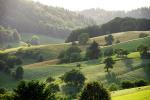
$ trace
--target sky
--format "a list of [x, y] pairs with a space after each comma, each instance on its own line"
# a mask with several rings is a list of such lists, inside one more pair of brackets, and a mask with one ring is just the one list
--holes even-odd
[[123, 10], [127, 11], [138, 8], [143, 7], [150, 7], [150, 0], [34, 0], [32, 1], [37, 1], [42, 3], [48, 5], [56, 7], [62, 7], [66, 9], [68, 9], [74, 11], [79, 11], [92, 8], [99, 8], [107, 10]]

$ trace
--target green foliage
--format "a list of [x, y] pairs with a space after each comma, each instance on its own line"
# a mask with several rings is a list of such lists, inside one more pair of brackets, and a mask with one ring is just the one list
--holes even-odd
[[[141, 31], [145, 30], [145, 31], [150, 29], [150, 20], [148, 19], [140, 19], [130, 18], [128, 17], [122, 18], [117, 17], [112, 20], [100, 26], [91, 26], [84, 28], [80, 28], [72, 31], [70, 35], [67, 39], [66, 42], [70, 42], [77, 41], [80, 34], [83, 33], [88, 33], [91, 39], [92, 36], [93, 37], [104, 35], [108, 35], [108, 31], [109, 33], [113, 33], [127, 31]], [[106, 39], [110, 41], [107, 41], [108, 44], [111, 44], [113, 41], [113, 39], [111, 35], [109, 38]]]
[[111, 56], [115, 53], [114, 52], [113, 48], [109, 47], [111, 48], [106, 48], [104, 52], [104, 56]]
[[46, 80], [46, 82], [50, 83], [56, 80], [52, 77], [50, 75]]
[[68, 63], [72, 62], [76, 62], [81, 60], [82, 58], [80, 52], [81, 52], [80, 48], [79, 48], [75, 45], [73, 45], [70, 47], [65, 51], [63, 51], [59, 54], [58, 58], [62, 61], [59, 62], [63, 63], [67, 63], [70, 62]]
[[0, 88], [0, 94], [5, 94], [6, 93], [6, 89], [4, 88]]
[[122, 49], [115, 49], [114, 51], [117, 55], [117, 57], [123, 58], [124, 57], [128, 57], [126, 56], [130, 53], [126, 50]]
[[110, 94], [109, 93], [103, 86], [103, 85], [96, 82], [92, 82], [94, 83], [89, 83], [86, 85], [81, 93], [80, 98], [79, 96], [79, 100], [111, 100]]
[[134, 82], [135, 86], [136, 87], [147, 86], [149, 84], [144, 80], [139, 80]]
[[79, 44], [83, 45], [87, 44], [87, 43], [89, 39], [89, 34], [87, 33], [81, 33], [78, 38]]
[[105, 37], [106, 45], [112, 45], [112, 44], [114, 40], [113, 34], [112, 36], [111, 34]]
[[33, 35], [35, 36], [32, 36], [32, 38], [30, 42], [31, 45], [39, 45], [40, 43], [40, 39], [37, 35]]
[[50, 83], [47, 87], [50, 92], [51, 90], [51, 93], [56, 93], [60, 91], [59, 86], [58, 84]]
[[113, 66], [115, 63], [115, 61], [110, 57], [106, 58], [104, 61], [105, 65], [104, 69], [105, 68], [108, 73], [110, 71], [107, 69], [112, 68], [113, 68]]
[[97, 44], [95, 41], [87, 48], [86, 53], [86, 59], [98, 59], [101, 55], [101, 50], [99, 48], [98, 42]]
[[21, 80], [23, 77], [24, 72], [22, 67], [17, 67], [15, 77], [17, 80]]
[[13, 90], [14, 93], [13, 100], [53, 100], [55, 99], [55, 95], [48, 89], [46, 88], [46, 84], [38, 82], [39, 81], [31, 81], [27, 82], [23, 81], [17, 86], [17, 88]]
[[109, 90], [111, 91], [115, 91], [119, 89], [119, 86], [117, 84], [113, 83], [109, 86]]
[[140, 45], [137, 49], [140, 53], [142, 59], [149, 59], [150, 58], [150, 54], [149, 50], [150, 48], [148, 46]]
[[124, 89], [133, 88], [134, 87], [134, 83], [129, 81], [124, 81], [121, 83], [121, 87]]
[[62, 85], [61, 88], [62, 92], [69, 97], [68, 98], [67, 100], [69, 99], [73, 100], [71, 99], [76, 99], [78, 95], [78, 94], [81, 90], [83, 86], [79, 86], [75, 84], [64, 84], [66, 85]]
[[73, 70], [70, 71], [65, 73], [62, 77], [62, 80], [67, 83], [69, 84], [69, 83], [77, 85], [83, 85], [86, 79], [84, 75], [78, 70], [73, 69]]

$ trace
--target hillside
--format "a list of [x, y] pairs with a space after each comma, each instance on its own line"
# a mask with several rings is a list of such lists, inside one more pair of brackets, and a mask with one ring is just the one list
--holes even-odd
[[149, 8], [143, 7], [144, 8], [133, 9], [135, 10], [128, 11], [124, 12], [126, 11], [109, 11], [97, 8], [98, 9], [93, 9], [95, 8], [91, 9], [84, 10], [78, 13], [85, 16], [86, 16], [86, 17], [94, 19], [99, 25], [100, 23], [100, 25], [105, 23], [115, 18], [116, 17], [123, 17], [121, 18], [126, 17], [139, 18], [143, 18], [150, 19], [150, 6]]
[[[112, 33], [112, 36], [114, 36], [114, 43], [113, 41], [114, 45], [117, 41], [118, 39], [120, 42], [124, 42], [135, 39], [138, 39], [140, 34], [143, 33], [148, 34], [150, 37], [150, 31], [128, 31], [126, 32]], [[91, 38], [90, 39], [89, 43], [90, 43], [95, 40], [97, 42], [101, 45], [105, 45], [106, 44], [105, 40], [105, 36], [108, 36], [106, 35], [102, 35], [104, 36], [99, 36]]]
[[69, 11], [62, 8], [52, 7], [40, 4], [41, 3], [35, 3], [29, 0], [0, 0], [0, 25], [1, 25], [5, 27], [11, 27], [16, 29], [21, 33], [26, 33], [45, 34], [51, 36], [51, 37], [64, 38], [69, 34], [71, 29], [75, 29], [78, 28], [83, 27], [94, 24], [94, 22], [93, 20], [89, 18], [85, 18], [85, 17], [74, 12]]
[[[104, 69], [103, 59], [99, 60], [95, 60], [87, 61], [80, 62], [82, 66], [81, 70], [87, 78], [87, 82], [90, 81], [102, 81], [103, 83], [107, 83], [108, 86], [110, 81], [118, 83], [117, 84], [122, 80], [131, 80], [144, 79], [150, 82], [149, 78], [148, 67], [142, 66], [141, 67], [141, 62], [144, 62], [145, 64], [149, 62], [149, 59], [142, 61], [140, 58], [139, 52], [135, 52], [136, 48], [141, 44], [145, 45], [150, 46], [150, 37], [140, 38], [135, 39], [131, 40], [122, 40], [121, 38], [122, 35], [122, 38], [126, 36], [124, 35], [126, 34], [120, 33], [121, 35], [118, 37], [122, 42], [118, 44], [114, 44], [110, 46], [115, 49], [118, 48], [122, 48], [127, 50], [131, 52], [128, 56], [129, 60], [123, 60], [119, 59], [114, 56], [113, 57], [116, 61], [115, 67], [112, 71], [112, 77], [108, 78], [107, 79], [107, 74]], [[73, 69], [79, 69], [77, 68], [76, 67], [76, 63], [66, 64], [58, 64], [58, 60], [56, 58], [61, 51], [66, 49], [68, 48], [70, 44], [65, 43], [63, 44], [54, 44], [37, 46], [25, 47], [16, 48], [12, 49], [8, 49], [4, 51], [0, 51], [2, 52], [9, 53], [13, 53], [22, 48], [22, 50], [27, 52], [31, 51], [33, 52], [40, 51], [40, 53], [44, 58], [46, 61], [37, 63], [36, 60], [29, 57], [24, 57], [23, 60], [23, 67], [25, 72], [24, 77], [25, 80], [34, 80], [32, 79], [44, 81], [50, 75], [56, 78], [60, 77], [62, 74]], [[0, 85], [3, 85], [3, 86], [8, 88], [15, 87], [17, 82], [10, 77], [2, 73], [0, 73], [0, 75], [6, 78], [0, 78], [1, 80]], [[126, 65], [126, 61], [129, 61], [132, 60], [132, 66], [130, 66], [130, 67]], [[85, 47], [80, 47], [83, 51], [81, 52], [85, 52]], [[101, 47], [103, 51], [104, 49], [108, 47]], [[119, 33], [117, 33], [114, 35], [117, 37]], [[9, 83], [7, 84], [4, 85], [4, 83]], [[102, 35], [101, 37], [97, 37], [99, 38], [103, 37]]]
[[[67, 49], [70, 45], [70, 43], [62, 43], [60, 44], [50, 44], [46, 45], [32, 46], [29, 47], [26, 45], [15, 48], [8, 49], [4, 50], [1, 50], [0, 52], [5, 53], [14, 53], [18, 51], [24, 52], [26, 55], [26, 53], [30, 53], [31, 51], [31, 53], [38, 52], [42, 57], [43, 55], [44, 60], [48, 60], [57, 59], [58, 56], [60, 52]], [[131, 51], [131, 52], [136, 50], [138, 46], [142, 45], [141, 44], [149, 46], [150, 37], [140, 38], [138, 38], [138, 36], [141, 32], [131, 32], [131, 31], [129, 32], [118, 33], [114, 33], [114, 37], [120, 40], [121, 43], [115, 44], [117, 43], [112, 43], [114, 44], [108, 47], [111, 47], [115, 49], [120, 48], [122, 48], [126, 50]], [[98, 42], [101, 45], [105, 44], [104, 37], [105, 36], [100, 36], [96, 38], [92, 38], [89, 40], [89, 44], [90, 43], [94, 40]], [[23, 59], [24, 64], [28, 64], [37, 62], [37, 59], [27, 56], [28, 57], [23, 57], [24, 61]], [[81, 50], [84, 52], [82, 52], [84, 55], [86, 48], [89, 45], [85, 46], [80, 46]], [[134, 37], [128, 37], [129, 33], [130, 34], [132, 33], [136, 33], [132, 36], [136, 36]], [[102, 48], [103, 52], [107, 47], [100, 46]], [[143, 34], [144, 33], [148, 33], [149, 35], [149, 31], [142, 31]], [[33, 54], [35, 57], [38, 56]]]
[[80, 28], [72, 31], [68, 38], [67, 37], [66, 42], [77, 41], [79, 36], [83, 33], [88, 33], [90, 38], [104, 35], [112, 34], [118, 32], [134, 31], [149, 31], [150, 29], [150, 20], [146, 19], [138, 19], [126, 17], [127, 18], [122, 18], [116, 17], [116, 18], [100, 26], [97, 26], [95, 25], [83, 28]]
[[112, 94], [112, 100], [149, 100], [150, 98], [149, 96], [150, 92], [150, 86], [144, 86], [146, 87], [135, 88], [123, 90], [112, 92], [111, 96]]

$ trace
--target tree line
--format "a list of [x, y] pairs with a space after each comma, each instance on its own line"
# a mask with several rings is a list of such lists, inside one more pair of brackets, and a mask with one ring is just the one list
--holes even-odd
[[80, 34], [84, 33], [88, 33], [90, 38], [93, 37], [104, 35], [107, 35], [113, 33], [127, 31], [146, 31], [150, 29], [150, 20], [148, 19], [138, 19], [126, 17], [127, 18], [120, 18], [118, 17], [100, 26], [97, 25], [85, 27], [86, 28], [80, 28], [72, 31], [71, 33], [66, 40], [66, 42], [70, 42], [77, 41], [80, 35]]

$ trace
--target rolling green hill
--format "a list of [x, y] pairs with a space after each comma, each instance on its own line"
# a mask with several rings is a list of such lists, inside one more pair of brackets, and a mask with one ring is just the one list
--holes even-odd
[[[119, 84], [122, 80], [131, 80], [131, 81], [139, 79], [144, 79], [150, 82], [149, 78], [150, 74], [148, 73], [149, 69], [149, 68], [142, 66], [141, 67], [141, 62], [145, 63], [145, 64], [149, 62], [150, 61], [149, 59], [145, 60], [142, 61], [138, 52], [134, 52], [137, 47], [138, 46], [142, 44], [145, 45], [150, 46], [150, 37], [146, 37], [144, 38], [140, 38], [126, 41], [125, 43], [122, 39], [121, 43], [111, 45], [111, 47], [116, 48], [122, 48], [130, 51], [131, 52], [128, 56], [129, 60], [131, 60], [131, 66], [128, 66], [126, 63], [129, 61], [118, 59], [117, 60], [116, 56], [113, 56], [114, 60], [116, 60], [116, 63], [110, 74], [107, 74], [104, 69], [103, 59], [87, 61], [80, 62], [82, 66], [81, 70], [84, 74], [87, 79], [86, 82], [91, 81], [100, 81], [106, 84], [106, 85], [110, 85], [110, 83], [115, 83]], [[76, 63], [66, 64], [57, 64], [58, 59], [56, 59], [60, 51], [67, 49], [69, 47], [70, 43], [63, 43], [61, 44], [54, 44], [44, 45], [34, 46], [28, 47], [24, 46], [16, 48], [9, 49], [1, 51], [1, 52], [6, 53], [11, 53], [15, 52], [21, 48], [25, 51], [34, 51], [39, 50], [40, 52], [44, 57], [46, 61], [38, 63], [36, 63], [31, 59], [24, 58], [24, 66], [23, 64], [24, 72], [24, 79], [27, 80], [34, 80], [32, 79], [44, 81], [48, 76], [52, 76], [55, 77], [60, 83], [60, 81], [59, 77], [66, 72], [71, 70], [72, 69], [77, 69], [76, 67]], [[6, 75], [2, 73], [0, 73], [0, 86], [2, 86], [10, 89], [13, 87], [15, 87], [18, 82], [13, 79], [9, 76]], [[85, 48], [86, 47], [81, 47], [84, 53]], [[109, 47], [102, 47], [102, 50], [106, 50], [104, 49]], [[122, 35], [123, 37], [126, 35]], [[101, 37], [97, 37], [100, 38], [101, 40]], [[117, 33], [116, 36], [118, 36]]]
[[144, 87], [136, 88], [128, 89], [117, 91], [111, 93], [112, 97], [112, 100], [149, 100], [150, 98], [149, 93], [150, 95], [150, 86], [146, 86]]

